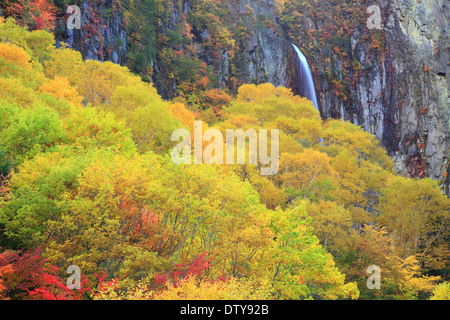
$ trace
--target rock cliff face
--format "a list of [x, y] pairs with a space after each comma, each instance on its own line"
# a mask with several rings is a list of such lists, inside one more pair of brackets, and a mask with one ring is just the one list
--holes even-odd
[[392, 109], [392, 117], [396, 124], [397, 139], [390, 139], [388, 135], [383, 137], [383, 141], [386, 145], [391, 146], [389, 150], [396, 160], [399, 170], [412, 176], [422, 177], [427, 176], [444, 182], [448, 176], [448, 161], [450, 142], [449, 102], [449, 65], [450, 59], [448, 25], [450, 9], [448, 0], [400, 0], [392, 2], [392, 13], [386, 18], [385, 27], [390, 59], [388, 67], [392, 66], [395, 73], [394, 84], [391, 101], [397, 100], [403, 108]]
[[[218, 84], [218, 88], [222, 89], [231, 87], [233, 83], [261, 83], [268, 82], [284, 87], [287, 83], [287, 57], [289, 46], [281, 28], [276, 21], [275, 0], [244, 0], [226, 1], [222, 7], [212, 7], [211, 12], [215, 14], [211, 19], [219, 16], [223, 21], [219, 27], [233, 32], [226, 36], [234, 44], [228, 47], [224, 46], [218, 50], [213, 47], [212, 43], [218, 44], [217, 30], [210, 30], [217, 28], [217, 24], [199, 23], [194, 21], [198, 11], [196, 7], [200, 1], [190, 0], [184, 0], [181, 5], [176, 5], [175, 1], [171, 1], [171, 16], [162, 28], [163, 32], [174, 31], [185, 21], [192, 24], [193, 41], [188, 45], [195, 48], [197, 57], [214, 69]], [[165, 80], [156, 75], [154, 81], [163, 97], [170, 98], [176, 96], [177, 83], [164, 84]], [[157, 73], [162, 68], [161, 61], [155, 61]], [[220, 16], [219, 12], [226, 13], [225, 17]]]
[[256, 0], [244, 0], [239, 2], [239, 6], [233, 7], [231, 4], [230, 9], [236, 16], [243, 15], [249, 7], [253, 9], [253, 18], [264, 17], [274, 24], [270, 26], [259, 23], [253, 23], [253, 19], [246, 23], [246, 27], [249, 32], [246, 41], [240, 43], [240, 50], [245, 57], [242, 69], [243, 80], [247, 82], [269, 82], [278, 86], [286, 86], [288, 77], [288, 73], [287, 56], [291, 48], [289, 43], [285, 37], [281, 28], [276, 22], [276, 17], [274, 13], [275, 2], [271, 0], [260, 1]]
[[60, 13], [60, 18], [57, 25], [57, 42], [63, 41], [71, 48], [75, 49], [81, 52], [84, 58], [104, 61], [107, 60], [115, 63], [124, 64], [127, 45], [127, 38], [126, 27], [123, 22], [120, 7], [120, 2], [114, 0], [92, 1], [84, 0], [77, 4], [81, 13], [80, 17], [81, 29], [68, 29], [66, 25], [66, 21], [70, 14], [66, 14], [65, 7]]
[[[346, 39], [346, 58], [352, 62], [347, 64], [329, 42], [324, 44], [316, 54], [305, 53], [312, 67], [322, 118], [340, 118], [351, 121], [377, 136], [395, 160], [398, 171], [407, 176], [422, 178], [429, 177], [441, 181], [443, 185], [448, 186], [448, 164], [450, 140], [449, 103], [449, 0], [373, 0], [374, 4], [380, 6], [382, 17], [382, 30], [356, 29]], [[192, 42], [171, 48], [180, 52], [183, 48], [195, 48], [195, 57], [207, 64], [217, 76], [217, 87], [222, 88], [232, 88], [234, 83], [256, 83], [267, 82], [296, 89], [295, 76], [295, 53], [290, 44], [291, 40], [302, 49], [302, 43], [296, 42], [291, 35], [297, 30], [287, 30], [280, 21], [280, 13], [274, 0], [245, 0], [221, 1], [220, 11], [226, 12], [226, 16], [219, 16], [223, 23], [218, 27], [231, 30], [232, 44], [212, 47], [211, 43], [218, 43], [216, 30], [206, 22], [198, 23], [197, 1], [193, 0], [168, 1], [167, 17], [159, 20], [157, 34], [165, 35], [178, 30], [185, 22], [192, 25]], [[72, 32], [64, 30], [64, 18], [60, 24], [62, 30], [60, 40], [79, 50], [89, 59], [110, 60], [122, 64], [126, 63], [126, 51], [130, 36], [120, 3], [116, 0], [96, 1], [84, 0], [81, 5], [83, 29]], [[159, 91], [165, 98], [175, 98], [180, 80], [171, 76], [172, 72], [163, 58], [156, 56], [151, 61], [152, 73], [151, 77]], [[329, 75], [331, 69], [339, 77], [348, 77], [350, 84], [344, 88], [349, 92], [344, 98], [331, 89]], [[298, 33], [307, 38], [307, 30], [320, 30], [321, 24], [306, 19]], [[383, 46], [376, 47], [366, 38], [375, 32], [379, 33]], [[220, 10], [212, 6], [211, 11]]]

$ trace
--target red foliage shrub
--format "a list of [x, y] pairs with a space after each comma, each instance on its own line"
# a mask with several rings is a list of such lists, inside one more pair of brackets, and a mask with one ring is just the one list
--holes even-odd
[[81, 290], [72, 290], [62, 283], [61, 278], [57, 276], [58, 267], [52, 265], [48, 265], [42, 255], [42, 249], [24, 252], [17, 252], [10, 250], [6, 250], [0, 254], [0, 299], [47, 300], [77, 300], [82, 299], [85, 293], [91, 291], [86, 278], [82, 277]]

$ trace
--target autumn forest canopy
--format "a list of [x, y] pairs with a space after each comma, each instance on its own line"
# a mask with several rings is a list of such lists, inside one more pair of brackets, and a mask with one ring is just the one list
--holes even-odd
[[[311, 102], [296, 95], [289, 89], [266, 83], [234, 83], [228, 88], [214, 87], [214, 73], [207, 64], [196, 59], [188, 60], [163, 46], [155, 26], [137, 27], [145, 17], [138, 15], [129, 22], [146, 46], [130, 51], [127, 66], [83, 58], [81, 53], [61, 43], [57, 47], [52, 29], [52, 3], [29, 0], [30, 6], [9, 18], [0, 18], [0, 299], [144, 299], [148, 300], [211, 299], [223, 300], [306, 299], [449, 299], [449, 217], [450, 201], [436, 180], [406, 178], [396, 173], [393, 160], [374, 136], [349, 122], [340, 120], [322, 120]], [[279, 129], [279, 172], [275, 175], [260, 175], [261, 165], [174, 164], [170, 156], [174, 145], [170, 135], [177, 129], [187, 129], [194, 137], [194, 121], [202, 121], [203, 132], [213, 127], [225, 135], [226, 129]], [[149, 60], [165, 55], [168, 68], [179, 81], [179, 96], [164, 100], [153, 83]], [[221, 28], [221, 20], [210, 20], [211, 30], [217, 30], [211, 48], [233, 46], [237, 31]], [[81, 269], [81, 289], [71, 290], [66, 286], [67, 268], [73, 264]], [[367, 287], [369, 265], [381, 268], [381, 289], [374, 290]], [[187, 25], [164, 42], [185, 41], [193, 34]], [[163, 9], [159, 1], [149, 1], [141, 14], [159, 15]], [[33, 9], [43, 12], [36, 20]], [[199, 8], [197, 19], [204, 19]]]

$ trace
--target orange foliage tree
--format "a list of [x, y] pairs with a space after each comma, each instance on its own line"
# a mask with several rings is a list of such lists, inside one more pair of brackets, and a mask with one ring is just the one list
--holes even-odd
[[53, 29], [56, 16], [57, 8], [50, 2], [46, 0], [5, 0], [4, 7], [7, 16], [15, 18], [21, 25], [26, 26], [33, 30], [39, 30], [44, 29], [49, 30]]

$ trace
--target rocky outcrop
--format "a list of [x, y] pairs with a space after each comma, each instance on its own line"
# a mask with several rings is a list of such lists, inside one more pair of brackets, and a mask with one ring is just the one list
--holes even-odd
[[[288, 78], [288, 66], [286, 62], [290, 48], [289, 43], [285, 37], [281, 28], [277, 23], [274, 11], [275, 1], [271, 0], [260, 1], [256, 0], [241, 0], [238, 6], [230, 6], [231, 12], [237, 16], [243, 16], [250, 6], [253, 12], [252, 19], [246, 19], [247, 38], [243, 41], [240, 41], [239, 49], [244, 57], [243, 63], [241, 66], [241, 81], [245, 83], [257, 82], [255, 83], [268, 82], [278, 86], [286, 86]], [[263, 17], [267, 23], [261, 21]], [[271, 22], [268, 25], [267, 21]]]
[[69, 47], [81, 52], [85, 59], [91, 59], [103, 61], [110, 61], [120, 64], [124, 64], [127, 45], [127, 37], [126, 26], [123, 24], [119, 1], [113, 0], [95, 1], [83, 0], [79, 6], [81, 14], [80, 19], [81, 29], [68, 29], [66, 24], [67, 18], [71, 15], [66, 13], [66, 7], [61, 10], [56, 29], [56, 37], [58, 46], [61, 41], [66, 43]]
[[[288, 77], [287, 72], [288, 65], [286, 63], [289, 46], [281, 28], [277, 23], [274, 8], [275, 4], [274, 0], [240, 0], [227, 3], [226, 7], [221, 9], [230, 17], [225, 28], [244, 30], [242, 35], [230, 35], [236, 44], [230, 48], [224, 48], [220, 53], [210, 52], [207, 46], [213, 32], [206, 26], [196, 26], [193, 46], [198, 48], [198, 57], [214, 69], [217, 75], [219, 88], [228, 88], [232, 77], [240, 83], [260, 83], [269, 82], [281, 86], [286, 86]], [[182, 11], [174, 8], [173, 18], [168, 24], [168, 29], [175, 29], [176, 25], [182, 21], [185, 16], [189, 17], [194, 1], [183, 1]]]
[[[394, 115], [397, 122], [397, 134], [399, 138], [395, 142], [399, 148], [390, 150], [396, 161], [399, 171], [415, 176], [422, 171], [416, 167], [424, 167], [424, 175], [444, 182], [448, 176], [448, 161], [450, 143], [449, 100], [449, 65], [450, 59], [448, 25], [450, 8], [447, 0], [398, 0], [392, 2], [392, 12], [387, 18], [385, 23], [386, 37], [390, 51], [391, 63], [395, 76], [395, 89], [393, 93], [400, 106]], [[383, 138], [386, 145], [390, 142], [387, 136]]]
[[447, 0], [400, 0], [392, 2], [392, 13], [386, 17], [385, 28], [390, 60], [388, 65], [395, 74], [394, 89], [389, 99], [395, 102], [391, 117], [395, 124], [396, 139], [384, 134], [383, 139], [384, 144], [391, 147], [389, 150], [396, 161], [398, 170], [413, 177], [419, 177], [427, 176], [441, 181], [448, 186], [448, 165], [450, 141], [449, 102], [449, 36], [448, 31], [449, 9]]

